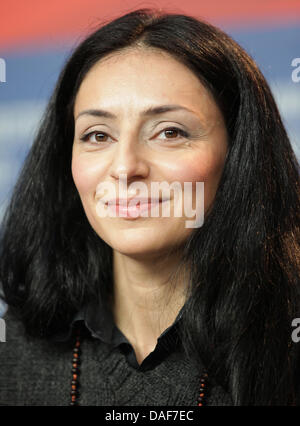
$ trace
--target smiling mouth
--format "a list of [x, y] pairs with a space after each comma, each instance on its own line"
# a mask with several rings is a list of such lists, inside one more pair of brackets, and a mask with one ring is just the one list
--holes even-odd
[[154, 200], [148, 199], [143, 201], [137, 200], [131, 200], [125, 204], [124, 202], [116, 200], [104, 203], [108, 209], [112, 210], [118, 217], [130, 219], [137, 219], [143, 212], [147, 211], [151, 211], [152, 208], [170, 199], [156, 199]]

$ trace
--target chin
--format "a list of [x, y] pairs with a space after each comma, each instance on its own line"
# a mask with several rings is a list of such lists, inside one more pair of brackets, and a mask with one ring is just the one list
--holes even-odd
[[147, 226], [141, 222], [133, 224], [133, 221], [128, 221], [125, 225], [125, 221], [119, 226], [121, 224], [103, 223], [105, 222], [95, 224], [93, 227], [95, 231], [112, 249], [125, 255], [145, 256], [167, 251], [170, 247], [174, 247], [179, 242], [174, 240], [174, 235], [178, 235], [178, 227], [170, 227], [169, 229], [165, 226], [158, 226], [147, 224]]
[[137, 238], [137, 236], [134, 238], [130, 238], [130, 236], [123, 236], [121, 232], [119, 235], [110, 238], [108, 235], [100, 237], [115, 251], [121, 253], [125, 255], [144, 258], [148, 256], [154, 256], [163, 252], [166, 251], [170, 244], [164, 244], [164, 239], [160, 235], [155, 236], [152, 232], [152, 236], [148, 236]]
[[147, 243], [143, 242], [135, 243], [135, 244], [127, 242], [124, 241], [123, 243], [119, 241], [118, 242], [108, 241], [108, 243], [112, 249], [116, 251], [125, 255], [132, 256], [142, 256], [144, 257], [148, 255], [154, 255], [154, 254], [163, 250], [163, 247], [158, 247], [158, 245], [156, 244], [150, 244], [148, 241]]

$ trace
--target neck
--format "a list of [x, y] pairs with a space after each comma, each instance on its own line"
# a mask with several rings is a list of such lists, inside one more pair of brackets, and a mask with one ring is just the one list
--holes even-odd
[[160, 256], [160, 258], [144, 259], [136, 259], [114, 251], [113, 258], [114, 288], [112, 305], [112, 309], [116, 325], [123, 333], [134, 347], [138, 361], [142, 361], [156, 346], [157, 340], [164, 330], [170, 326], [174, 321], [186, 299], [186, 282], [181, 271], [174, 280], [174, 273], [180, 257], [178, 253], [171, 256]]

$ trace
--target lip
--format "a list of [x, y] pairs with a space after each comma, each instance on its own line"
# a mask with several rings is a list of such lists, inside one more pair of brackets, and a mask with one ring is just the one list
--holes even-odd
[[141, 216], [142, 213], [146, 211], [151, 211], [151, 209], [159, 204], [161, 204], [165, 201], [169, 201], [169, 198], [160, 199], [154, 198], [156, 199], [146, 198], [131, 198], [130, 200], [122, 199], [114, 199], [110, 200], [105, 203], [111, 211], [115, 213], [119, 217], [126, 219], [136, 219]]
[[168, 200], [166, 199], [159, 198], [139, 197], [133, 197], [129, 198], [121, 199], [123, 198], [112, 199], [105, 202], [106, 206], [108, 204], [114, 206], [112, 205], [129, 206], [134, 206], [140, 204], [140, 205], [145, 204], [156, 204], [163, 201]]

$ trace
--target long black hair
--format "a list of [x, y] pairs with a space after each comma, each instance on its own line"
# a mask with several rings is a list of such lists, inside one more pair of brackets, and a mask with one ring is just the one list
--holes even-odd
[[29, 334], [46, 338], [70, 323], [75, 313], [93, 297], [105, 297], [112, 279], [112, 249], [97, 235], [88, 222], [71, 174], [71, 164], [74, 129], [73, 106], [78, 88], [89, 69], [106, 54], [137, 46], [164, 50], [190, 68], [213, 95], [224, 116], [229, 138], [229, 149], [223, 172], [213, 205], [202, 227], [195, 229], [185, 244], [182, 259], [190, 265], [189, 285], [192, 296], [188, 299], [182, 326], [184, 347], [203, 361], [209, 371], [230, 393], [235, 405], [285, 405], [295, 403], [295, 394], [299, 389], [299, 348], [291, 340], [291, 320], [299, 315], [299, 239], [300, 191], [299, 166], [268, 85], [252, 58], [232, 39], [216, 27], [187, 15], [167, 13], [153, 9], [139, 9], [102, 25], [75, 49], [62, 70], [16, 184], [2, 223], [0, 263], [1, 280], [7, 303], [21, 318]]

